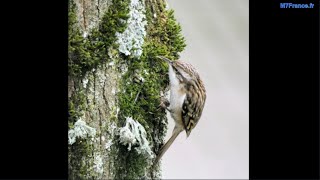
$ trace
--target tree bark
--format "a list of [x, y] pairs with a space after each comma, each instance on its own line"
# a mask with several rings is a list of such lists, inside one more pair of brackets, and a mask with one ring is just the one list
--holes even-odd
[[[166, 2], [162, 0], [131, 0], [69, 0], [69, 37], [68, 58], [69, 68], [68, 87], [69, 109], [69, 130], [68, 134], [69, 144], [68, 149], [69, 179], [124, 179], [161, 178], [159, 168], [151, 169], [152, 163], [163, 142], [167, 127], [166, 113], [164, 109], [159, 108], [160, 97], [165, 94], [168, 85], [167, 66], [156, 59], [155, 55], [165, 55], [174, 59], [179, 57], [178, 53], [182, 51], [185, 46], [180, 27], [173, 16], [173, 11], [166, 10]], [[129, 39], [130, 34], [134, 40], [128, 44]], [[130, 32], [132, 28], [138, 28], [135, 32]], [[143, 38], [137, 38], [141, 35], [142, 31]]]

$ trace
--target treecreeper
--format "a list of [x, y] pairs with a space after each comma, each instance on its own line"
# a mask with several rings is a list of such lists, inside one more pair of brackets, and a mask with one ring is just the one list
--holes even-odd
[[157, 154], [156, 158], [153, 165], [154, 166], [158, 163], [161, 158], [171, 145], [180, 133], [185, 130], [188, 138], [193, 129], [197, 124], [202, 114], [206, 99], [206, 92], [205, 87], [197, 71], [191, 64], [184, 61], [180, 60], [173, 61], [165, 57], [161, 56], [156, 57], [163, 60], [169, 64], [170, 95], [170, 101], [162, 98], [161, 102], [161, 106], [169, 111], [175, 123], [175, 127], [169, 140], [162, 146]]

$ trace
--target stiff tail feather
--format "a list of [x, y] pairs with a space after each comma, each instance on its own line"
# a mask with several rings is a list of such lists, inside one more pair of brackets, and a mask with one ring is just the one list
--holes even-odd
[[160, 160], [165, 153], [177, 137], [180, 133], [182, 131], [175, 131], [172, 135], [171, 137], [160, 150], [159, 153], [156, 158], [154, 162], [153, 166], [157, 165]]

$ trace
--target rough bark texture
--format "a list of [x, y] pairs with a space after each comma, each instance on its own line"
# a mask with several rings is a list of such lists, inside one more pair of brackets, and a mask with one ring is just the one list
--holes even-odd
[[[111, 127], [111, 119], [115, 117], [116, 98], [115, 93], [119, 80], [119, 73], [105, 64], [101, 64], [97, 69], [86, 74], [82, 81], [70, 80], [70, 87], [72, 87], [74, 91], [74, 96], [82, 96], [83, 100], [81, 104], [86, 109], [82, 111], [81, 119], [86, 122], [89, 126], [96, 129], [96, 136], [91, 139], [90, 140], [89, 144], [72, 145], [70, 153], [75, 163], [80, 163], [81, 165], [77, 167], [72, 165], [73, 163], [69, 162], [70, 168], [69, 175], [70, 179], [85, 178], [83, 179], [93, 178], [102, 179], [107, 178], [107, 179], [111, 178], [109, 173], [110, 160], [108, 160], [110, 155], [110, 149], [106, 149], [106, 143], [111, 143], [108, 140], [112, 139]], [[102, 162], [105, 163], [98, 164]]]
[[75, 0], [74, 3], [76, 4], [77, 8], [77, 18], [79, 23], [80, 29], [84, 32], [89, 32], [92, 28], [96, 27], [103, 15], [106, 10], [112, 1], [108, 0]]
[[[159, 108], [160, 96], [165, 93], [168, 83], [167, 66], [155, 58], [156, 55], [165, 55], [174, 59], [179, 58], [178, 53], [185, 48], [184, 40], [180, 33], [181, 29], [173, 17], [173, 11], [165, 10], [166, 4], [163, 0], [132, 1], [128, 0], [74, 0], [69, 2], [69, 79], [68, 86], [69, 108], [69, 130], [68, 134], [69, 140], [69, 179], [125, 179], [160, 178], [159, 169], [151, 169], [152, 161], [162, 144], [166, 131], [167, 121], [164, 109]], [[143, 28], [135, 31], [144, 34], [141, 47], [134, 47], [137, 49], [142, 48], [141, 52], [134, 49], [129, 50], [132, 54], [126, 54], [119, 40], [119, 34], [124, 33], [127, 28], [131, 31], [132, 27]], [[148, 25], [143, 25], [140, 16], [146, 21]], [[133, 44], [139, 40], [134, 37]], [[137, 127], [138, 131], [134, 131], [133, 126]], [[138, 17], [130, 20], [130, 16]], [[135, 1], [136, 6], [132, 5]], [[124, 37], [128, 36], [128, 32]]]

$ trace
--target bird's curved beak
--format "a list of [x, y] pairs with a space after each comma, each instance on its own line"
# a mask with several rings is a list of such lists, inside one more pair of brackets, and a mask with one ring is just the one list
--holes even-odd
[[171, 64], [173, 61], [165, 57], [161, 56], [155, 56], [158, 58]]

